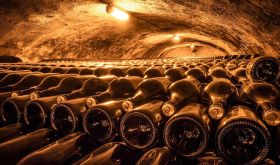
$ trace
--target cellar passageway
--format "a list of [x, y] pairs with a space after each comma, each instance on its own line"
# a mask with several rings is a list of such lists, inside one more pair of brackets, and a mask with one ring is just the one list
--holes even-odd
[[[82, 0], [0, 0], [0, 55], [16, 55], [25, 61], [29, 60], [34, 61], [49, 58], [77, 58], [100, 59], [119, 59], [166, 57], [182, 56], [186, 54], [190, 56], [212, 56], [230, 54], [250, 54], [279, 55], [280, 47], [280, 0], [274, 0], [222, 0], [114, 0], [113, 4], [128, 13], [130, 17], [127, 21], [117, 20], [106, 12], [106, 2], [111, 4], [112, 0], [94, 0], [90, 1]], [[180, 41], [174, 41], [174, 35], [180, 36]]]

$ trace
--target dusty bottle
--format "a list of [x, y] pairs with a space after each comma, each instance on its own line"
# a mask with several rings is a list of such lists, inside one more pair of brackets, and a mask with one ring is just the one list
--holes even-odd
[[128, 98], [134, 95], [139, 83], [142, 82], [143, 79], [137, 76], [132, 76], [128, 77], [123, 77], [115, 79], [109, 84], [109, 88], [104, 92], [101, 93], [97, 95], [91, 96], [87, 99], [87, 106], [90, 107], [91, 107], [99, 103], [115, 99], [121, 99]]
[[234, 106], [221, 120], [218, 126], [215, 137], [216, 150], [223, 158], [231, 163], [236, 164], [257, 164], [266, 158], [270, 150], [271, 144], [271, 137], [269, 132], [267, 128], [261, 120], [254, 114], [250, 108], [243, 106]]
[[91, 151], [95, 149], [98, 145], [97, 143], [96, 143], [88, 137], [85, 133], [77, 132], [68, 135], [42, 148], [31, 153], [20, 160], [17, 164], [20, 165], [40, 164], [45, 165], [68, 164], [70, 164], [78, 160]]
[[81, 97], [85, 97], [98, 94], [106, 90], [107, 90], [108, 87], [110, 82], [116, 78], [115, 76], [108, 76], [104, 77], [97, 77], [91, 78], [85, 81], [82, 87], [82, 88], [79, 89], [72, 92], [68, 94], [63, 94], [65, 95], [58, 96], [57, 102], [59, 103], [69, 100]]
[[164, 76], [164, 68], [156, 66], [152, 67], [151, 67], [147, 69], [144, 73], [144, 78], [147, 79], [147, 78], [160, 77]]
[[24, 128], [23, 124], [19, 123], [15, 123], [17, 124], [13, 124], [5, 126], [0, 128], [0, 143], [16, 137], [19, 136], [20, 136], [28, 131], [28, 130]]
[[84, 68], [80, 70], [79, 75], [93, 75], [94, 74], [94, 70], [90, 68]]
[[119, 132], [118, 133], [119, 128], [120, 120], [124, 113], [125, 112], [121, 109], [123, 100], [113, 100], [115, 101], [110, 101], [99, 104], [86, 111], [86, 112], [83, 117], [83, 127], [86, 133], [87, 133], [96, 140], [102, 143], [108, 142], [112, 140], [116, 137], [117, 137]]
[[15, 95], [24, 95], [31, 94], [32, 92], [45, 90], [52, 87], [57, 86], [61, 81], [63, 79], [70, 76], [74, 76], [75, 75], [59, 74], [55, 74], [57, 75], [53, 75], [49, 76], [42, 80], [42, 82], [36, 86], [26, 89], [22, 90], [19, 90], [13, 93]]
[[119, 77], [123, 77], [127, 74], [127, 70], [130, 68], [126, 66], [121, 66], [123, 67], [114, 67], [110, 69], [109, 74], [109, 75], [113, 75]]
[[36, 98], [42, 97], [46, 97], [51, 96], [64, 94], [69, 93], [75, 90], [80, 89], [83, 85], [84, 82], [90, 78], [92, 78], [92, 76], [70, 76], [65, 78], [56, 86], [42, 91], [32, 92], [30, 96], [31, 100], [38, 99]]
[[278, 59], [274, 57], [267, 56], [263, 56], [263, 57], [256, 58], [249, 63], [246, 69], [247, 71], [247, 76], [251, 81], [258, 80], [265, 81], [269, 83], [273, 83], [274, 82], [279, 81], [280, 71], [280, 63]]
[[204, 94], [209, 100], [210, 107], [209, 108], [208, 113], [212, 119], [217, 120], [221, 119], [226, 112], [227, 109], [235, 103], [237, 102], [237, 98], [238, 96], [236, 87], [232, 84], [230, 80], [222, 78], [216, 78], [206, 86], [204, 90]]
[[0, 159], [2, 164], [9, 165], [13, 165], [15, 164], [22, 158], [27, 154], [28, 154], [48, 144], [57, 139], [58, 139], [58, 136], [54, 134], [53, 130], [47, 128], [43, 128], [43, 129], [38, 130], [18, 137], [0, 144]]
[[20, 81], [22, 78], [31, 74], [37, 74], [40, 72], [16, 72], [18, 73], [13, 73], [9, 74], [3, 78], [1, 79], [0, 83], [0, 87], [4, 87], [5, 86], [14, 84]]
[[82, 128], [82, 118], [87, 110], [86, 98], [76, 98], [78, 99], [69, 100], [65, 101], [65, 102], [54, 105], [48, 113], [50, 116], [50, 120], [52, 128], [53, 128], [57, 131], [63, 134], [67, 134], [75, 132], [77, 130], [81, 130]]
[[184, 69], [180, 67], [175, 67], [177, 68], [171, 68], [165, 71], [164, 73], [165, 77], [169, 79], [171, 82], [175, 82], [176, 81], [184, 78], [185, 77], [184, 72], [185, 74], [185, 70]]
[[127, 72], [127, 76], [133, 76], [144, 77], [144, 73], [147, 69], [147, 67], [143, 66], [141, 67], [134, 67], [130, 68]]
[[30, 100], [30, 99], [29, 95], [24, 95], [22, 96], [17, 96], [11, 97], [5, 100], [1, 105], [1, 117], [5, 124], [14, 124], [22, 121], [22, 113], [24, 109], [25, 103]]
[[184, 107], [168, 120], [165, 126], [164, 131], [164, 140], [169, 149], [182, 156], [188, 158], [197, 158], [203, 154], [207, 149], [209, 141], [211, 128], [211, 121], [207, 114], [207, 108], [201, 104], [193, 103]]
[[164, 77], [155, 77], [157, 78], [152, 78], [144, 80], [144, 81], [139, 84], [138, 89], [134, 96], [130, 98], [123, 102], [122, 108], [126, 111], [130, 111], [134, 108], [142, 104], [144, 104], [152, 100], [160, 99], [162, 100], [166, 100], [168, 89], [169, 91], [169, 86], [171, 83], [172, 82], [168, 79]]
[[148, 151], [137, 161], [136, 165], [164, 165], [173, 165], [194, 164], [195, 161], [191, 162], [191, 160], [189, 160], [187, 161], [173, 153], [165, 147], [161, 148], [154, 148]]
[[68, 69], [65, 73], [66, 74], [79, 74], [80, 73], [80, 69], [76, 67], [72, 67]]
[[200, 84], [196, 79], [192, 78], [186, 78], [175, 82], [169, 87], [170, 95], [170, 99], [164, 104], [162, 108], [162, 112], [165, 116], [169, 117], [176, 113], [179, 109], [186, 105], [190, 103], [197, 102], [199, 102], [201, 98], [200, 89]]
[[37, 99], [28, 101], [24, 106], [23, 111], [20, 113], [24, 113], [23, 114], [24, 123], [33, 128], [34, 129], [43, 128], [41, 127], [47, 126], [50, 124], [50, 120], [49, 116], [52, 109], [56, 104], [57, 102], [57, 96], [51, 96], [47, 97], [39, 98]]
[[217, 78], [222, 78], [231, 80], [231, 76], [224, 68], [220, 67], [215, 67], [211, 69], [210, 70], [208, 75], [211, 79], [212, 80], [213, 80]]
[[110, 68], [100, 67], [96, 68], [94, 68], [94, 75], [96, 75], [98, 77], [107, 76], [109, 73]]
[[280, 118], [279, 103], [277, 100], [279, 96], [279, 90], [271, 84], [264, 82], [252, 82], [244, 86], [240, 97], [241, 97], [242, 102], [248, 105], [256, 108], [258, 113], [267, 124], [271, 126], [278, 126], [280, 123]]
[[98, 165], [117, 165], [124, 164], [122, 165], [129, 164], [135, 164], [140, 157], [141, 157], [142, 153], [141, 151], [130, 149], [126, 144], [118, 142], [112, 142], [103, 145], [92, 152], [80, 160], [74, 163], [73, 165], [93, 165], [91, 164]]
[[18, 82], [14, 84], [5, 86], [6, 87], [0, 87], [0, 92], [8, 92], [12, 91], [28, 89], [29, 88], [37, 85], [41, 83], [42, 80], [48, 76], [52, 75], [53, 73], [49, 74], [36, 74], [28, 75], [24, 77]]
[[162, 115], [161, 114], [161, 106], [163, 105], [163, 101], [155, 100], [148, 103], [142, 105], [125, 114], [121, 120], [120, 127], [120, 134], [123, 140], [130, 146], [136, 149], [146, 150], [157, 144], [158, 144], [162, 143], [162, 139], [159, 137], [162, 137], [162, 133], [163, 127], [167, 119], [167, 118]]
[[[6, 76], [10, 74], [17, 73], [16, 71], [6, 70], [2, 71], [0, 73], [0, 80], [1, 80]], [[32, 73], [28, 70], [22, 70], [19, 72], [27, 72]]]
[[185, 72], [186, 77], [189, 78], [193, 78], [197, 79], [200, 83], [202, 83], [206, 82], [206, 74], [204, 70], [200, 68], [196, 67], [196, 68], [189, 69], [189, 70]]

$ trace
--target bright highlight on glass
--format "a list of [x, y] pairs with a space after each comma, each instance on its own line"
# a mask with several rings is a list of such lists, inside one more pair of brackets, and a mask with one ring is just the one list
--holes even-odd
[[129, 19], [129, 15], [123, 11], [111, 5], [108, 5], [106, 10], [107, 10], [108, 13], [114, 17], [120, 20], [125, 21]]

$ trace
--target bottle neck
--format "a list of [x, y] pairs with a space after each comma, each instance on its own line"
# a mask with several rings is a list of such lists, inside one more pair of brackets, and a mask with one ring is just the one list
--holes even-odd
[[146, 102], [146, 100], [143, 96], [141, 92], [137, 92], [133, 97], [128, 100], [131, 101], [133, 105], [133, 107], [139, 106], [140, 105]]
[[267, 103], [263, 103], [259, 105], [259, 108], [261, 112], [260, 112], [263, 119], [268, 125], [273, 126], [279, 126], [280, 124], [280, 112], [276, 107], [276, 105], [270, 102], [265, 102]]
[[96, 103], [99, 103], [104, 102], [108, 100], [112, 99], [112, 95], [111, 95], [110, 91], [106, 91], [102, 93], [95, 96]]
[[83, 97], [84, 96], [83, 92], [80, 91], [82, 90], [78, 90], [76, 91], [71, 92], [73, 93], [65, 94], [64, 97], [68, 100], [75, 99], [76, 98]]
[[217, 120], [221, 119], [224, 115], [225, 114], [225, 110], [224, 106], [225, 104], [225, 100], [219, 99], [212, 99], [212, 103], [211, 103], [209, 108], [208, 113], [212, 119]]
[[178, 107], [179, 105], [179, 104], [183, 101], [179, 99], [181, 98], [177, 97], [179, 96], [175, 94], [174, 95], [173, 94], [168, 102], [169, 103], [176, 107], [177, 108], [180, 108]]

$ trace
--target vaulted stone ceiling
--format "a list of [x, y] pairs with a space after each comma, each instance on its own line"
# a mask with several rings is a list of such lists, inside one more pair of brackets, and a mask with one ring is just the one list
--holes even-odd
[[[113, 0], [98, 1], [72, 0], [0, 0], [0, 54], [9, 54], [18, 56], [25, 60], [37, 60], [49, 58], [79, 58], [102, 59], [137, 58], [172, 56], [174, 54], [210, 56], [228, 54], [250, 54], [279, 55], [280, 49], [280, 0], [172, 0], [114, 0], [114, 5], [128, 12], [130, 16], [129, 21], [120, 21], [106, 13], [106, 4]], [[173, 43], [172, 38], [175, 33], [182, 37], [182, 41]], [[191, 44], [197, 45], [196, 53], [187, 50]]]

